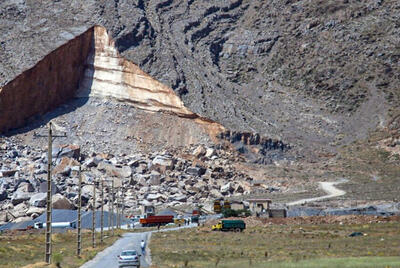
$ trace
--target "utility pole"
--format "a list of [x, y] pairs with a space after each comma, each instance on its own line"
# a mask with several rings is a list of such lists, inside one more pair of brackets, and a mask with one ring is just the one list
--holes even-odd
[[112, 224], [111, 228], [112, 232], [112, 236], [114, 236], [114, 214], [113, 216], [114, 212], [114, 180], [112, 180], [111, 198], [111, 219]]
[[51, 226], [52, 222], [52, 190], [51, 186], [52, 182], [51, 178], [52, 156], [52, 131], [51, 127], [53, 123], [49, 122], [48, 143], [48, 154], [47, 187], [47, 197], [46, 201], [47, 205], [46, 212], [46, 225], [45, 258], [45, 262], [49, 264], [51, 263], [52, 247], [51, 242], [52, 230]]
[[119, 202], [119, 196], [120, 198], [119, 191], [120, 187], [117, 188], [117, 194], [116, 192], [117, 198], [116, 196], [117, 204], [116, 202], [117, 208], [117, 225], [116, 223], [117, 229], [120, 229], [120, 217]]
[[79, 179], [78, 202], [78, 215], [77, 238], [77, 256], [80, 257], [81, 251], [81, 209], [82, 205], [81, 190], [82, 179], [81, 170], [81, 165], [79, 165]]
[[103, 244], [103, 234], [104, 218], [104, 207], [103, 209], [104, 203], [104, 182], [105, 181], [101, 180], [101, 224], [100, 239], [100, 243]]
[[121, 212], [122, 216], [122, 221], [124, 221], [124, 205], [125, 207], [124, 202], [124, 193], [125, 195], [124, 191], [124, 187], [121, 187], [122, 202], [122, 214]]
[[96, 183], [94, 180], [93, 187], [93, 199], [92, 216], [92, 245], [94, 249], [96, 245], [95, 240], [95, 221], [96, 203]]

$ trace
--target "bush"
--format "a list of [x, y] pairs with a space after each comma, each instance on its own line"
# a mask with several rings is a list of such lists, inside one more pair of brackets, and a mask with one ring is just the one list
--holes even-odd
[[239, 210], [228, 209], [224, 209], [223, 208], [222, 213], [225, 218], [230, 217], [247, 217], [251, 215], [251, 212], [249, 210], [245, 209]]

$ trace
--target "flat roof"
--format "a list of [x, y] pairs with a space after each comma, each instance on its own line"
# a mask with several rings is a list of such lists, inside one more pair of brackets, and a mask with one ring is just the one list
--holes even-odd
[[272, 200], [270, 199], [265, 199], [259, 198], [257, 199], [247, 199], [248, 202], [272, 202]]

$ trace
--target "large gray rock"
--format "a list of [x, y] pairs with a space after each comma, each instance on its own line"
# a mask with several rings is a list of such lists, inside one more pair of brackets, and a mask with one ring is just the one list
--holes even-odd
[[164, 199], [163, 195], [162, 195], [158, 193], [156, 194], [151, 193], [147, 195], [146, 198], [147, 201], [156, 201], [154, 200], [159, 201], [160, 199]]
[[222, 186], [221, 186], [220, 190], [222, 194], [229, 194], [232, 190], [233, 192], [233, 188], [231, 182], [228, 182], [228, 183]]
[[[43, 193], [47, 193], [47, 181], [40, 183], [39, 190], [39, 192]], [[56, 194], [58, 192], [58, 188], [56, 184], [53, 182], [52, 181], [51, 188], [52, 195]]]
[[201, 167], [189, 167], [186, 169], [186, 173], [187, 173], [194, 176], [200, 176], [204, 174], [205, 174], [206, 170], [205, 168]]
[[150, 169], [156, 170], [161, 173], [163, 173], [167, 170], [172, 170], [174, 169], [175, 161], [171, 156], [167, 155], [159, 155], [155, 157], [151, 163], [151, 167]]
[[11, 198], [11, 201], [13, 205], [17, 205], [25, 201], [27, 201], [32, 197], [33, 193], [27, 192], [25, 192], [15, 191]]
[[7, 212], [8, 211], [0, 211], [0, 225], [3, 224], [4, 224], [9, 221], [9, 216]]
[[60, 159], [60, 158], [65, 157], [71, 158], [78, 159], [80, 155], [80, 147], [77, 145], [57, 145], [59, 146], [54, 146], [52, 150], [52, 157]]
[[216, 155], [216, 150], [212, 148], [207, 148], [205, 156], [208, 158], [212, 158], [211, 157]]
[[65, 197], [60, 194], [55, 194], [52, 199], [53, 209], [73, 209], [74, 207], [74, 205]]
[[177, 194], [169, 197], [172, 198], [170, 199], [181, 202], [185, 202], [187, 200], [187, 196], [184, 194]]
[[0, 202], [6, 199], [7, 199], [8, 195], [7, 191], [5, 190], [1, 190], [0, 188]]
[[21, 182], [18, 187], [17, 191], [24, 192], [32, 192], [34, 191], [34, 187], [28, 182]]
[[156, 172], [157, 171], [152, 171], [152, 172], [149, 177], [148, 181], [147, 181], [149, 185], [160, 185], [161, 183], [161, 177], [160, 173]]
[[31, 206], [38, 207], [45, 207], [46, 205], [47, 193], [37, 193], [30, 197], [29, 203]]
[[13, 216], [17, 218], [21, 217], [26, 216], [26, 213], [28, 209], [28, 207], [25, 203], [21, 203], [17, 205], [16, 205], [11, 212]]
[[18, 170], [1, 170], [0, 173], [0, 177], [9, 177], [14, 176], [17, 171]]
[[216, 189], [212, 189], [210, 192], [210, 195], [214, 198], [216, 199], [223, 198], [223, 196], [220, 191]]
[[93, 167], [97, 167], [99, 163], [103, 160], [102, 158], [95, 156], [97, 157], [92, 157], [85, 160], [84, 164], [85, 166], [90, 168]]
[[26, 211], [26, 215], [28, 216], [32, 216], [32, 217], [36, 218], [36, 216], [40, 215], [45, 212], [46, 209], [44, 208], [35, 207], [31, 207]]

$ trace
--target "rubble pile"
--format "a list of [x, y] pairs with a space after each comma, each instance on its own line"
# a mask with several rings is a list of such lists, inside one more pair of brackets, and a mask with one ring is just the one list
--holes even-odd
[[[52, 179], [53, 207], [60, 209], [76, 209], [78, 203], [79, 169], [81, 165], [82, 191], [82, 204], [84, 210], [91, 209], [93, 200], [93, 184], [96, 184], [96, 208], [100, 208], [101, 184], [102, 180], [105, 193], [104, 202], [106, 211], [110, 207], [111, 193], [111, 180], [113, 180], [115, 197], [124, 195], [124, 205], [127, 210], [139, 208], [143, 204], [152, 204], [158, 207], [165, 207], [185, 205], [210, 203], [215, 199], [251, 193], [251, 184], [253, 179], [235, 168], [233, 164], [245, 160], [236, 152], [219, 146], [209, 147], [199, 145], [148, 154], [138, 153], [130, 155], [124, 154], [114, 155], [105, 153], [87, 152], [81, 152], [81, 147], [74, 145], [54, 145], [52, 152]], [[32, 219], [44, 212], [46, 204], [47, 178], [47, 151], [21, 145], [13, 138], [2, 138], [0, 153], [1, 162], [0, 167], [0, 224], [11, 221], [17, 222]]]

